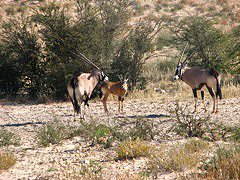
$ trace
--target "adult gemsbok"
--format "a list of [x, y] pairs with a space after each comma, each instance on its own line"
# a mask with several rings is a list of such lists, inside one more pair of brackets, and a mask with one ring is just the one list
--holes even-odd
[[94, 66], [97, 69], [95, 69], [90, 73], [83, 73], [76, 77], [77, 76], [72, 77], [69, 82], [67, 87], [71, 102], [72, 102], [74, 110], [74, 121], [75, 119], [75, 113], [80, 113], [80, 118], [82, 114], [81, 109], [82, 102], [89, 106], [88, 101], [95, 87], [98, 83], [106, 80], [107, 82], [108, 78], [100, 68], [98, 67], [83, 55], [84, 54], [79, 53], [80, 55], [77, 54], [72, 52], [74, 54], [84, 60], [85, 62], [90, 64]]
[[[189, 58], [198, 47], [182, 62], [181, 61], [188, 44], [187, 43], [178, 62], [175, 73], [174, 80], [180, 79], [191, 87], [192, 89], [195, 100], [195, 108], [194, 112], [198, 111], [197, 110], [197, 91], [201, 89], [201, 94], [203, 105], [204, 103], [204, 108], [205, 112], [207, 111], [204, 100], [204, 92], [203, 88], [205, 85], [213, 99], [213, 109], [212, 113], [217, 113], [218, 111], [218, 97], [219, 97], [221, 101], [222, 97], [222, 94], [220, 86], [220, 75], [216, 70], [212, 69], [203, 69], [198, 66], [192, 67], [188, 67], [187, 65], [187, 61]], [[216, 85], [216, 93], [214, 93], [213, 87]]]
[[118, 96], [118, 112], [123, 112], [123, 104], [124, 98], [127, 93], [128, 88], [128, 84], [127, 83], [128, 79], [124, 78], [122, 81], [120, 77], [120, 81], [116, 82], [111, 82], [107, 81], [103, 82], [102, 86], [101, 87], [101, 91], [103, 96], [102, 100], [105, 112], [108, 113], [108, 111], [106, 103], [107, 100], [109, 95], [112, 94]]

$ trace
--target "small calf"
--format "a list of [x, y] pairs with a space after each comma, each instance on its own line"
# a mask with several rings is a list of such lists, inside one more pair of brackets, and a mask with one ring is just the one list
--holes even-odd
[[128, 88], [128, 84], [127, 83], [128, 79], [124, 79], [123, 81], [113, 82], [105, 81], [101, 87], [101, 91], [103, 96], [102, 100], [104, 108], [104, 111], [108, 113], [108, 111], [106, 103], [107, 100], [109, 95], [111, 94], [116, 95], [118, 96], [118, 100], [119, 104], [118, 109], [119, 112], [123, 112], [123, 104], [124, 98], [127, 93]]

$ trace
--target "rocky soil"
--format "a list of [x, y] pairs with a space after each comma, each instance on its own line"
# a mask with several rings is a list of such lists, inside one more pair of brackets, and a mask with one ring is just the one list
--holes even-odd
[[[97, 162], [101, 166], [104, 177], [108, 179], [115, 179], [119, 177], [131, 177], [145, 168], [146, 158], [141, 158], [125, 161], [116, 161], [116, 154], [114, 147], [106, 149], [97, 145], [92, 147], [88, 145], [91, 144], [80, 137], [74, 137], [73, 139], [65, 140], [58, 145], [52, 145], [46, 148], [39, 147], [36, 138], [36, 134], [40, 127], [49, 122], [55, 119], [64, 123], [77, 125], [79, 122], [73, 122], [73, 118], [72, 107], [70, 103], [34, 104], [21, 104], [10, 102], [1, 102], [0, 107], [0, 128], [4, 128], [17, 134], [21, 137], [21, 141], [20, 146], [12, 146], [1, 149], [11, 151], [17, 156], [17, 162], [13, 167], [6, 171], [0, 172], [0, 179], [56, 179], [70, 177], [63, 173], [71, 170], [91, 161]], [[121, 114], [117, 114], [117, 105], [115, 101], [108, 102], [109, 110], [112, 114], [104, 114], [101, 102], [91, 102], [91, 118], [86, 108], [86, 121], [92, 119], [107, 124], [112, 124], [117, 120], [123, 118], [128, 118], [128, 119], [140, 117], [152, 121], [160, 122], [166, 120], [170, 121], [172, 117], [169, 117], [169, 108], [173, 107], [175, 103], [170, 101], [164, 103], [159, 99], [145, 99], [141, 100], [127, 100], [125, 103], [125, 112]], [[240, 98], [223, 99], [219, 105], [220, 110], [219, 114], [211, 115], [213, 120], [220, 121], [230, 125], [240, 125]], [[162, 142], [160, 138], [150, 143], [157, 145]], [[162, 178], [167, 178], [169, 175], [162, 174]], [[207, 107], [211, 110], [211, 101]]]

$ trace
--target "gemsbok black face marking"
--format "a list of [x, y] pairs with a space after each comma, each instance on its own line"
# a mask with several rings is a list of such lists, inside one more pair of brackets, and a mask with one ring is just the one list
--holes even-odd
[[74, 111], [74, 121], [75, 119], [75, 112], [78, 113], [80, 113], [80, 118], [81, 116], [81, 108], [82, 102], [89, 107], [88, 101], [95, 87], [99, 82], [104, 81], [108, 81], [108, 77], [104, 74], [103, 70], [99, 68], [82, 54], [80, 52], [81, 56], [77, 54], [72, 52], [74, 54], [83, 59], [83, 60], [89, 64], [93, 65], [96, 69], [95, 69], [90, 73], [83, 73], [77, 77], [72, 77], [69, 82], [67, 88], [70, 99], [73, 105]]
[[181, 68], [181, 63], [178, 65], [177, 65], [174, 77], [174, 80], [178, 80], [181, 76], [181, 70], [182, 66]]
[[[220, 86], [220, 75], [216, 70], [212, 69], [203, 69], [197, 66], [193, 67], [188, 67], [187, 65], [187, 61], [188, 59], [198, 47], [193, 51], [191, 55], [186, 58], [183, 62], [181, 62], [183, 55], [186, 49], [188, 44], [186, 44], [186, 45], [179, 60], [178, 64], [175, 71], [174, 80], [180, 79], [190, 86], [192, 89], [195, 100], [195, 108], [194, 112], [198, 111], [197, 110], [197, 91], [201, 89], [201, 95], [204, 106], [205, 111], [207, 111], [206, 108], [204, 101], [204, 92], [202, 88], [203, 88], [205, 85], [213, 99], [213, 109], [212, 113], [217, 113], [218, 111], [218, 96], [221, 101], [222, 97], [222, 94]], [[216, 84], [216, 93], [214, 93], [213, 88]]]

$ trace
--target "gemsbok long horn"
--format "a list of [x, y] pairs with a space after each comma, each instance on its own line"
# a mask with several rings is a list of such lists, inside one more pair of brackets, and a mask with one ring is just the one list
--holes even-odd
[[[100, 69], [97, 65], [95, 65], [93, 62], [88, 59], [86, 56], [83, 55], [82, 53], [77, 54], [71, 51], [71, 53], [72, 53], [77, 56], [84, 60], [85, 62], [88, 63], [94, 66], [95, 68]], [[79, 55], [79, 54], [81, 54]], [[81, 55], [81, 56], [80, 56]]]
[[198, 48], [200, 45], [198, 45], [191, 53], [189, 56], [187, 56], [183, 62], [184, 63], [191, 57]]
[[188, 45], [188, 42], [187, 42], [184, 49], [178, 62], [178, 63], [181, 62], [181, 61], [186, 50]]

